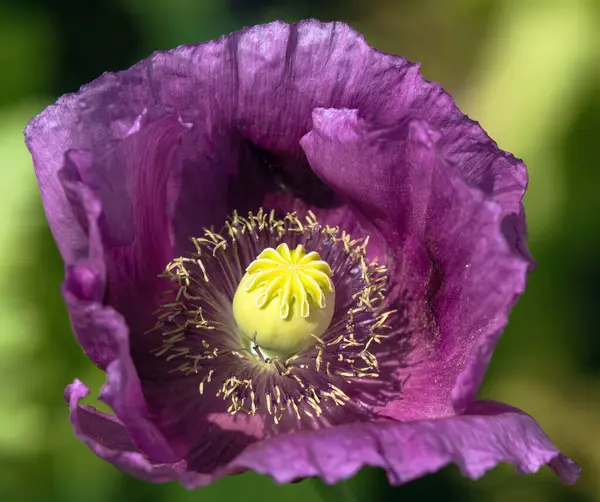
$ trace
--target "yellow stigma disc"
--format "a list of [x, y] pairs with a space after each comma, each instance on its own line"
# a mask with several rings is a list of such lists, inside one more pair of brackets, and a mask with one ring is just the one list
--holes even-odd
[[307, 253], [301, 244], [291, 251], [287, 244], [282, 243], [276, 249], [270, 248], [264, 249], [260, 254], [248, 267], [238, 287], [233, 300], [233, 314], [241, 333], [250, 341], [254, 342], [270, 357], [287, 357], [314, 344], [328, 328], [333, 316], [335, 294], [330, 266], [315, 252]]

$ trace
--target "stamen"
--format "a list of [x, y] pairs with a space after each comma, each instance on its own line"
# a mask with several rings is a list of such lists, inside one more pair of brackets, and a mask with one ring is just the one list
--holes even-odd
[[[274, 213], [261, 211], [243, 218], [235, 212], [221, 233], [208, 228], [201, 237], [191, 239], [195, 252], [187, 257], [178, 257], [168, 264], [163, 275], [172, 284], [158, 313], [155, 329], [162, 334], [162, 344], [153, 351], [156, 356], [177, 364], [173, 370], [195, 378], [200, 396], [211, 391], [229, 403], [225, 407], [231, 415], [241, 412], [252, 415], [262, 412], [271, 416], [277, 425], [287, 413], [296, 420], [320, 418], [329, 406], [344, 406], [351, 401], [349, 391], [356, 380], [378, 378], [379, 364], [371, 348], [383, 340], [390, 328], [387, 323], [394, 312], [383, 310], [387, 280], [385, 267], [367, 260], [367, 239], [355, 239], [339, 229], [320, 225], [312, 211], [302, 222], [293, 212], [278, 220]], [[256, 331], [249, 337], [234, 319], [236, 289], [253, 295], [252, 309], [265, 309], [275, 304], [278, 319], [310, 319], [314, 314], [330, 307], [332, 314], [323, 331], [313, 330], [306, 335], [309, 342], [290, 352], [278, 352], [267, 346]], [[245, 272], [248, 282], [241, 281]]]

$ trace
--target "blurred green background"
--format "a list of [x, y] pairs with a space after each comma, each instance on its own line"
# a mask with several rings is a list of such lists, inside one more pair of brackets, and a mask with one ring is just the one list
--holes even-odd
[[[342, 493], [358, 501], [441, 499], [448, 501], [600, 501], [600, 285], [600, 2], [595, 0], [108, 0], [88, 2], [78, 0], [0, 0], [0, 323], [0, 501], [113, 502], [131, 501], [158, 502], [241, 500], [245, 502], [342, 500]], [[531, 181], [527, 201], [531, 249], [539, 264], [500, 344], [480, 395], [511, 403], [534, 415], [559, 447], [582, 465], [584, 474], [576, 486], [566, 489], [547, 468], [535, 476], [517, 476], [511, 466], [500, 466], [475, 483], [461, 478], [455, 466], [400, 488], [389, 488], [381, 471], [367, 469], [334, 491], [311, 481], [280, 487], [260, 475], [247, 474], [222, 480], [197, 492], [187, 492], [178, 485], [150, 485], [125, 476], [100, 460], [73, 437], [62, 398], [63, 389], [76, 375], [97, 390], [104, 378], [82, 354], [71, 333], [59, 290], [63, 268], [44, 218], [28, 153], [21, 133], [27, 121], [62, 94], [73, 91], [106, 70], [123, 69], [157, 49], [211, 39], [245, 25], [277, 19], [296, 20], [306, 17], [346, 20], [362, 32], [373, 46], [421, 62], [423, 75], [439, 82], [455, 96], [462, 109], [480, 122], [501, 147], [527, 160]]]

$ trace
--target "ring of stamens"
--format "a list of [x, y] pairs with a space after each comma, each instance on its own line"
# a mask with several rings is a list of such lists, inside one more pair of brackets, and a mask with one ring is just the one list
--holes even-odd
[[[197, 378], [200, 395], [211, 387], [217, 396], [229, 402], [227, 410], [231, 415], [241, 412], [252, 414], [265, 410], [277, 424], [286, 412], [299, 419], [320, 417], [328, 405], [341, 406], [349, 402], [348, 390], [356, 380], [378, 378], [380, 368], [372, 347], [382, 341], [390, 327], [385, 323], [393, 312], [383, 309], [387, 279], [385, 267], [367, 259], [368, 238], [354, 239], [340, 228], [320, 225], [312, 212], [303, 220], [292, 213], [278, 220], [273, 213], [260, 212], [243, 217], [235, 213], [220, 234], [208, 228], [201, 237], [191, 239], [195, 250], [190, 256], [176, 258], [168, 264], [163, 275], [171, 286], [165, 293], [166, 299], [159, 309], [154, 330], [161, 333], [161, 343], [153, 353], [174, 363], [173, 370]], [[315, 337], [314, 346], [288, 357], [267, 357], [258, 344], [244, 345], [231, 311], [231, 303], [238, 284], [248, 266], [264, 249], [285, 243], [292, 245], [302, 244], [312, 251], [319, 247], [329, 253], [336, 287], [351, 289], [336, 305], [336, 314], [328, 330], [321, 337]]]

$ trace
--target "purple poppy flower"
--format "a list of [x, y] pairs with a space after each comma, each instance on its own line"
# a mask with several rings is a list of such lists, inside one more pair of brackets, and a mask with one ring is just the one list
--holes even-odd
[[521, 473], [530, 473], [547, 463], [567, 484], [576, 481], [580, 469], [555, 448], [532, 417], [507, 405], [474, 399], [510, 309], [524, 289], [532, 261], [526, 249], [522, 199], [527, 183], [525, 164], [498, 148], [478, 125], [463, 115], [442, 88], [423, 79], [416, 64], [372, 49], [349, 26], [308, 21], [293, 25], [275, 23], [243, 30], [213, 42], [156, 53], [124, 72], [106, 74], [72, 95], [64, 96], [32, 121], [26, 131], [49, 223], [67, 268], [63, 291], [76, 337], [89, 358], [108, 375], [100, 398], [114, 409], [114, 416], [77, 403], [89, 391], [78, 379], [65, 390], [74, 431], [97, 455], [135, 476], [158, 482], [178, 480], [191, 489], [225, 475], [251, 469], [284, 482], [317, 475], [330, 484], [349, 476], [365, 465], [382, 467], [397, 485], [455, 462], [465, 475], [475, 478], [502, 461], [513, 463]]

